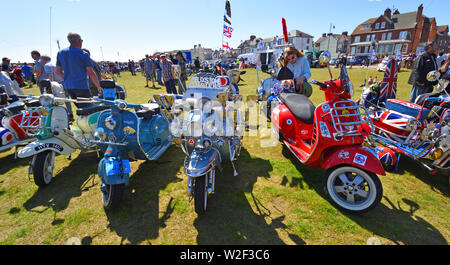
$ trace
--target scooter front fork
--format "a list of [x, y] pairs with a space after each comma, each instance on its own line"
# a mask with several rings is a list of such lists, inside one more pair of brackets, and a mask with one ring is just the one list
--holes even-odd
[[[216, 176], [215, 172], [215, 168], [208, 173], [208, 193], [212, 195], [215, 194], [215, 178]], [[187, 190], [189, 194], [189, 201], [191, 202], [193, 198], [193, 194], [194, 180], [195, 179], [197, 178], [189, 177], [188, 178], [188, 185]]]

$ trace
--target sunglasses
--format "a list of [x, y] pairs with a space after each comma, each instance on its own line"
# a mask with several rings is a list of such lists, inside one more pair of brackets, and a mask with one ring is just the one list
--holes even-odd
[[288, 57], [288, 60], [293, 60], [297, 58], [294, 54], [293, 56]]

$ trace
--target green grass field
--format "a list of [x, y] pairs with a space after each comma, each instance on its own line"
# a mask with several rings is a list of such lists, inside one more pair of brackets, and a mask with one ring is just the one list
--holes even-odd
[[[223, 172], [217, 175], [216, 194], [209, 200], [207, 213], [200, 218], [196, 215], [187, 195], [187, 179], [182, 170], [184, 155], [180, 149], [173, 145], [157, 162], [133, 162], [130, 185], [125, 191], [122, 206], [113, 212], [105, 212], [101, 203], [100, 180], [96, 175], [97, 161], [95, 152], [75, 154], [70, 162], [66, 157], [57, 157], [55, 178], [50, 186], [39, 190], [27, 177], [29, 160], [14, 161], [13, 151], [0, 154], [0, 244], [65, 244], [69, 238], [76, 237], [86, 244], [258, 244], [365, 244], [369, 238], [376, 237], [384, 244], [448, 244], [450, 236], [450, 209], [448, 171], [432, 176], [415, 162], [404, 158], [400, 165], [400, 174], [389, 174], [381, 179], [384, 189], [384, 197], [381, 204], [373, 211], [364, 215], [356, 216], [340, 212], [325, 199], [322, 183], [324, 174], [323, 170], [304, 167], [288, 154], [283, 155], [281, 146], [265, 149], [260, 148], [259, 138], [247, 137], [237, 166], [240, 176], [233, 177], [231, 165], [226, 163]], [[126, 85], [128, 92], [128, 101], [134, 103], [145, 103], [155, 94], [164, 92], [166, 88], [145, 88], [145, 80], [140, 74], [134, 77], [124, 72], [118, 82]], [[240, 88], [244, 95], [255, 94], [257, 86], [255, 70], [249, 70]], [[409, 99], [410, 86], [406, 84], [410, 73], [405, 71], [399, 74], [399, 99]], [[350, 79], [357, 88], [364, 81], [367, 70], [349, 69]], [[327, 69], [312, 69], [313, 79], [321, 81], [329, 79]], [[324, 94], [316, 88], [311, 100], [317, 105], [324, 101]], [[26, 93], [38, 93], [38, 88], [25, 89]], [[379, 80], [382, 75], [372, 70], [370, 75], [377, 75]], [[362, 89], [358, 89], [355, 98], [359, 98]], [[337, 77], [338, 71], [333, 69]]]

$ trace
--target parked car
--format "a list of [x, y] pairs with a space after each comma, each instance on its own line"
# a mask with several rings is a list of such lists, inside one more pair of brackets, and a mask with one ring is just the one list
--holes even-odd
[[336, 65], [339, 59], [340, 58], [332, 58], [329, 63], [331, 65]]
[[355, 56], [352, 63], [354, 65], [368, 65], [370, 61], [369, 56]]

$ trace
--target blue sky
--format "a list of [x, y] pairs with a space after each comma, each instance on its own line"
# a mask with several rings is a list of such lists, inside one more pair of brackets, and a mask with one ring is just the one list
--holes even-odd
[[[0, 28], [0, 57], [9, 57], [14, 61], [31, 61], [30, 51], [35, 49], [55, 57], [57, 50], [56, 40], [60, 41], [62, 48], [68, 46], [66, 35], [71, 31], [80, 33], [84, 41], [84, 47], [90, 49], [94, 59], [102, 60], [101, 47], [106, 60], [117, 60], [119, 54], [121, 60], [138, 59], [149, 53], [163, 50], [190, 49], [196, 44], [217, 49], [221, 44], [224, 8], [224, 0], [60, 0], [23, 0], [18, 3], [14, 1], [2, 1], [2, 10], [8, 10], [0, 15], [3, 24]], [[352, 32], [356, 26], [369, 18], [381, 15], [387, 7], [396, 7], [403, 13], [416, 11], [418, 6], [424, 3], [424, 15], [437, 18], [438, 25], [450, 24], [449, 10], [450, 1], [446, 0], [274, 0], [231, 0], [232, 10], [233, 37], [230, 43], [234, 48], [252, 35], [264, 38], [281, 34], [281, 18], [286, 17], [289, 30], [298, 29], [312, 35], [317, 39], [324, 33], [329, 31], [330, 23], [335, 25], [334, 34], [346, 31]], [[50, 51], [50, 7], [52, 7], [52, 34]]]

